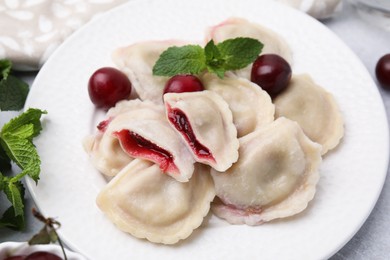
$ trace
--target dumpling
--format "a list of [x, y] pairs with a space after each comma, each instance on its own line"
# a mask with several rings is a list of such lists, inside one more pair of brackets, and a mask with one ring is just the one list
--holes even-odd
[[89, 154], [91, 162], [97, 170], [104, 174], [108, 176], [112, 176], [116, 175], [119, 171], [132, 161], [131, 157], [125, 153], [119, 144], [118, 140], [111, 136], [111, 131], [109, 130], [105, 132], [99, 132], [92, 136], [88, 136], [84, 141], [84, 147]]
[[229, 108], [228, 104], [224, 101], [222, 97], [211, 91], [205, 90], [198, 92], [176, 93], [168, 93], [164, 95], [164, 100], [166, 108], [166, 112], [168, 120], [174, 129], [178, 132], [185, 142], [192, 153], [196, 161], [209, 165], [219, 171], [223, 171], [229, 168], [238, 158], [238, 149], [239, 143], [237, 137], [237, 131], [233, 123], [232, 113]]
[[302, 75], [294, 75], [287, 88], [274, 99], [276, 117], [286, 117], [296, 122], [300, 125], [307, 136], [313, 141], [323, 145], [322, 154], [324, 154], [338, 145], [344, 133], [343, 119], [338, 106], [333, 96], [313, 81], [309, 75], [304, 74]]
[[134, 117], [141, 118], [161, 118], [161, 113], [163, 113], [163, 105], [159, 106], [152, 102], [148, 100], [133, 99], [131, 100], [124, 100], [117, 102], [115, 106], [111, 108], [107, 111], [106, 117], [111, 118], [123, 113], [130, 112], [134, 113]]
[[136, 43], [132, 45], [120, 48], [115, 51], [112, 56], [113, 61], [118, 67], [122, 71], [127, 75], [141, 100], [150, 100], [155, 103], [162, 104], [162, 97], [165, 84], [168, 79], [167, 77], [157, 76], [153, 76], [152, 70], [161, 53], [173, 45], [178, 46], [183, 45], [182, 42], [171, 40], [173, 41], [152, 41]]
[[140, 119], [134, 120], [123, 117], [121, 125], [113, 134], [114, 137], [118, 138], [121, 146], [126, 153], [132, 157], [145, 159], [154, 162], [159, 165], [161, 170], [181, 182], [187, 181], [192, 176], [194, 168], [194, 160], [190, 152], [180, 137], [176, 133], [165, 119], [164, 120], [148, 119]]
[[161, 172], [158, 166], [146, 161], [135, 159], [121, 171], [118, 175], [114, 177], [100, 193], [97, 198], [97, 205], [119, 229], [132, 235], [138, 238], [145, 238], [153, 243], [173, 244], [188, 237], [192, 231], [201, 225], [204, 217], [208, 214], [211, 202], [215, 196], [215, 192], [212, 179], [208, 172], [208, 167], [198, 164], [193, 176], [189, 182], [182, 183]]
[[241, 137], [255, 130], [255, 129], [273, 121], [274, 117], [275, 109], [270, 96], [257, 85], [243, 78], [229, 78], [225, 77], [223, 80], [211, 74], [206, 74], [201, 78], [205, 89], [215, 92], [221, 96], [228, 104], [233, 116], [233, 121], [237, 129], [237, 133], [238, 137]]
[[309, 201], [313, 198], [319, 178], [318, 168], [321, 161], [321, 146], [309, 140], [305, 135], [297, 123], [285, 118], [280, 118], [273, 122], [240, 139], [239, 160], [230, 169], [223, 173], [211, 170], [216, 189], [216, 193], [220, 200], [215, 203], [212, 207], [213, 212], [219, 217], [224, 219], [233, 224], [257, 225], [278, 218], [287, 217], [298, 213], [305, 209]]
[[151, 102], [137, 100], [129, 100], [118, 102], [115, 107], [111, 108], [107, 113], [107, 119], [99, 123], [97, 132], [84, 140], [84, 148], [89, 155], [92, 163], [100, 172], [108, 176], [113, 176], [116, 174], [132, 160], [132, 157], [125, 153], [120, 145], [118, 139], [111, 134], [122, 127], [124, 121], [142, 118], [151, 119], [164, 119], [164, 112], [163, 107], [159, 107]]
[[100, 172], [108, 176], [113, 176], [128, 164], [133, 158], [124, 152], [117, 138], [116, 138], [111, 134], [122, 127], [123, 119], [130, 120], [142, 118], [153, 119], [162, 119], [164, 115], [163, 107], [159, 107], [152, 103], [152, 102], [136, 99], [117, 102], [115, 107], [111, 108], [107, 113], [107, 119], [99, 123], [97, 127], [98, 131], [84, 140], [84, 148], [89, 155], [92, 163]]
[[[284, 58], [288, 63], [292, 64], [292, 52], [286, 41], [283, 38], [273, 31], [258, 24], [252, 23], [244, 19], [238, 18], [231, 18], [213, 27], [209, 28], [206, 34], [206, 41], [213, 39], [215, 43], [218, 43], [231, 38], [244, 37], [248, 37], [253, 38], [258, 40], [264, 44], [261, 54], [276, 54]], [[250, 79], [252, 64], [243, 69], [234, 72], [237, 76], [245, 78]]]

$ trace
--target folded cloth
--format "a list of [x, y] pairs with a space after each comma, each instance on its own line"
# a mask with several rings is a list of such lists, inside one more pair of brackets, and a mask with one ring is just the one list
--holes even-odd
[[324, 19], [329, 18], [342, 8], [342, 1], [340, 0], [275, 0], [284, 3], [302, 11], [318, 19]]
[[12, 60], [14, 69], [23, 70], [36, 70], [40, 68], [54, 50], [74, 31], [100, 13], [127, 1], [125, 0], [27, 0], [4, 0], [0, 2], [0, 59], [6, 58]]

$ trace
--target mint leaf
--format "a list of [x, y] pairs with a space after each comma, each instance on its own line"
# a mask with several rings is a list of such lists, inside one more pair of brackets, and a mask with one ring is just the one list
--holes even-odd
[[34, 128], [34, 124], [30, 123], [29, 124], [23, 125], [15, 129], [14, 130], [12, 133], [13, 136], [23, 139], [32, 139], [35, 133]]
[[13, 110], [16, 111], [22, 109], [24, 105], [27, 95], [29, 91], [29, 87], [27, 83], [11, 75], [7, 74], [7, 70], [4, 70], [2, 75], [6, 77], [0, 81], [0, 110], [5, 111]]
[[224, 63], [221, 52], [219, 50], [212, 39], [206, 45], [204, 49], [206, 59], [206, 63], [211, 65], [218, 66]]
[[6, 182], [6, 177], [4, 177], [4, 176], [0, 171], [0, 190], [1, 192], [4, 188], [4, 186]]
[[218, 75], [218, 77], [223, 78], [225, 71], [225, 61], [221, 53], [215, 44], [213, 40], [210, 40], [205, 47], [204, 52], [205, 50], [206, 62], [207, 70], [212, 73], [214, 73]]
[[29, 175], [36, 183], [39, 179], [40, 167], [40, 159], [35, 147], [32, 142], [32, 138], [38, 135], [42, 129], [42, 126], [40, 120], [42, 114], [47, 112], [37, 109], [28, 109], [26, 112], [12, 119], [6, 124], [3, 127], [0, 133], [0, 149], [4, 151], [6, 156], [17, 164], [23, 171], [14, 177], [14, 181], [19, 180], [26, 175]]
[[229, 39], [222, 42], [217, 45], [217, 47], [221, 53], [225, 60], [225, 64], [224, 66], [226, 70], [235, 70], [240, 69], [245, 67], [251, 63], [257, 58], [261, 51], [264, 45], [256, 39], [239, 37], [240, 38]]
[[24, 188], [21, 179], [28, 174], [36, 183], [39, 179], [40, 167], [40, 159], [32, 140], [36, 136], [41, 132], [42, 128], [40, 120], [41, 116], [47, 112], [37, 109], [30, 109], [20, 115], [12, 119], [2, 127], [0, 134], [0, 155], [1, 171], [7, 163], [6, 167], [10, 166], [11, 160], [17, 164], [23, 171], [11, 177], [4, 176], [0, 171], [0, 190], [4, 191], [8, 200], [11, 202], [12, 206], [5, 212], [0, 220], [0, 227], [7, 227], [13, 229], [20, 230], [24, 229], [25, 224], [24, 217]]
[[[31, 139], [32, 138], [38, 135], [42, 129], [42, 126], [40, 120], [42, 114], [47, 114], [47, 112], [45, 111], [33, 108], [29, 108], [29, 109], [20, 115], [12, 119], [6, 124], [2, 127], [1, 134], [3, 134], [9, 132], [14, 134], [15, 135], [20, 135], [17, 133], [20, 133], [27, 130], [25, 125], [32, 124], [33, 128], [33, 133], [29, 132], [24, 134], [26, 134], [23, 138]], [[28, 133], [32, 135], [29, 136], [27, 135]], [[30, 126], [26, 127], [29, 128]]]
[[4, 191], [8, 199], [11, 203], [14, 210], [14, 216], [24, 216], [24, 189], [23, 184], [19, 181], [14, 182], [11, 180], [4, 185]]
[[0, 80], [7, 79], [7, 78], [11, 71], [12, 64], [10, 60], [2, 59], [0, 61], [0, 73], [1, 77]]
[[204, 49], [198, 45], [188, 45], [181, 47], [171, 47], [162, 53], [153, 68], [153, 75], [160, 76], [173, 76], [179, 74], [199, 74], [207, 70], [208, 72], [217, 74], [221, 78], [223, 78], [226, 71], [229, 70], [237, 70], [245, 67], [256, 60], [264, 45], [259, 41], [251, 38], [239, 37], [240, 38], [228, 39], [216, 45], [212, 39], [206, 45]]
[[23, 171], [14, 178], [19, 179], [23, 177], [27, 174], [36, 182], [39, 180], [40, 166], [40, 159], [35, 147], [30, 140], [20, 138], [11, 134], [7, 132], [1, 135], [0, 143], [5, 150], [9, 158], [17, 164]]
[[20, 231], [24, 229], [25, 227], [25, 225], [24, 216], [22, 215], [15, 216], [14, 212], [14, 208], [11, 206], [5, 211], [1, 219], [0, 220], [0, 228], [2, 227], [6, 227], [15, 230]]
[[169, 48], [161, 54], [159, 58], [153, 68], [153, 75], [160, 76], [173, 76], [179, 74], [198, 74], [206, 69], [206, 60], [203, 48], [197, 45], [185, 45], [187, 46], [178, 47], [174, 46]]

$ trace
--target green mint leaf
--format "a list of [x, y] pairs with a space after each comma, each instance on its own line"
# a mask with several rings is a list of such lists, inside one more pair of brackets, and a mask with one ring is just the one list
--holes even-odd
[[[24, 139], [32, 140], [33, 136], [35, 136], [35, 131], [34, 124], [30, 123], [29, 124], [23, 125], [17, 128], [12, 131], [12, 135], [19, 138]], [[8, 132], [7, 130], [6, 133]]]
[[7, 78], [0, 81], [0, 110], [5, 111], [11, 111], [9, 110], [17, 111], [23, 108], [27, 95], [29, 91], [29, 87], [27, 83], [9, 74]]
[[225, 73], [225, 61], [221, 53], [215, 44], [213, 40], [210, 40], [205, 47], [204, 52], [205, 50], [206, 62], [207, 70], [211, 73], [215, 73], [218, 77], [223, 78]]
[[4, 227], [19, 231], [24, 230], [25, 226], [25, 222], [24, 217], [23, 215], [15, 216], [14, 212], [14, 208], [11, 206], [6, 210], [0, 220], [0, 228], [3, 227]]
[[12, 63], [10, 60], [2, 59], [0, 59], [0, 76], [1, 74], [0, 80], [7, 79], [7, 78], [11, 71]]
[[42, 126], [40, 120], [42, 114], [46, 114], [47, 112], [42, 110], [33, 108], [29, 108], [29, 109], [20, 115], [12, 119], [6, 124], [2, 127], [1, 134], [8, 133], [6, 132], [16, 135], [19, 133], [26, 131], [28, 129], [23, 129], [27, 126], [24, 125], [32, 124], [33, 126], [33, 131], [32, 133], [28, 131], [31, 135], [29, 136], [25, 135], [23, 138], [31, 139], [32, 138], [38, 135], [42, 129]]
[[169, 48], [162, 53], [153, 68], [153, 75], [160, 76], [173, 76], [179, 74], [198, 74], [206, 69], [206, 60], [203, 48], [197, 45], [185, 45], [187, 46], [178, 47], [174, 46]]
[[4, 187], [4, 191], [8, 199], [11, 203], [14, 211], [14, 216], [24, 216], [24, 189], [23, 184], [19, 181], [14, 182], [10, 180], [10, 181], [5, 184]]
[[32, 142], [26, 139], [22, 139], [7, 132], [1, 135], [0, 143], [5, 150], [9, 158], [17, 164], [23, 171], [13, 178], [18, 180], [25, 176], [27, 173], [36, 183], [39, 179], [40, 167], [40, 159], [35, 147]]
[[206, 64], [209, 64], [218, 65], [222, 63], [223, 63], [222, 55], [212, 39], [206, 45], [204, 49], [206, 60]]
[[245, 67], [251, 63], [255, 61], [255, 60], [261, 52], [263, 45], [260, 41], [255, 39], [251, 38], [238, 37], [240, 38], [228, 39], [216, 45], [225, 61], [224, 66], [225, 70], [237, 70]]
[[0, 190], [1, 192], [4, 188], [4, 186], [6, 182], [6, 178], [0, 171]]
[[221, 68], [216, 69], [214, 68], [208, 67], [209, 72], [211, 73], [215, 73], [219, 78], [223, 79], [225, 75], [225, 69]]
[[[7, 171], [11, 169], [11, 163], [10, 158], [9, 158], [4, 150], [0, 144], [0, 171]], [[0, 189], [1, 191], [1, 187]]]

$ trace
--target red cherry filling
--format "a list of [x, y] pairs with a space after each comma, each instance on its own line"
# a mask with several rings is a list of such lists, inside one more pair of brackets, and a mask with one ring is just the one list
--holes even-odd
[[108, 126], [111, 121], [111, 119], [106, 119], [108, 120], [104, 120], [100, 122], [97, 126], [97, 129], [102, 132], [104, 133], [106, 130]]
[[154, 162], [158, 164], [160, 168], [163, 172], [177, 173], [178, 169], [173, 161], [173, 157], [171, 153], [153, 143], [134, 132], [126, 129], [114, 132], [113, 134], [118, 138], [123, 148], [129, 155], [137, 158], [141, 158], [149, 160]]
[[221, 198], [217, 197], [216, 197], [213, 202], [217, 206], [225, 208], [225, 210], [226, 210], [234, 214], [234, 215], [243, 216], [248, 216], [262, 213], [263, 209], [264, 208], [258, 207], [260, 206], [246, 207], [240, 207], [239, 205], [235, 205], [230, 203], [224, 202]]
[[183, 136], [190, 146], [195, 155], [200, 158], [216, 162], [212, 154], [207, 147], [203, 145], [197, 140], [192, 128], [189, 122], [187, 117], [184, 112], [177, 108], [173, 109], [168, 105], [168, 119], [174, 126]]

